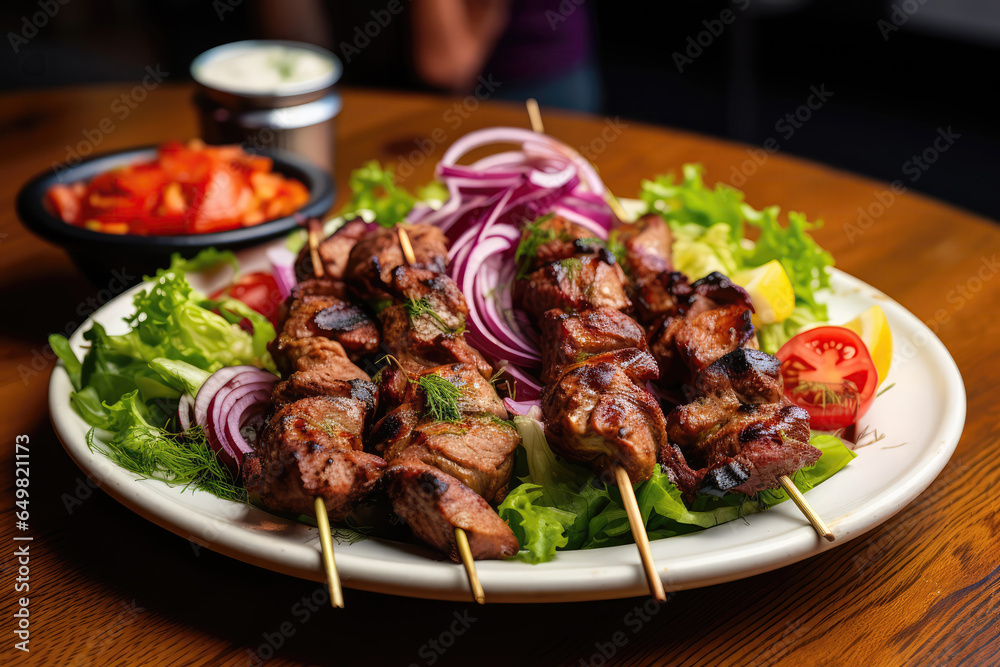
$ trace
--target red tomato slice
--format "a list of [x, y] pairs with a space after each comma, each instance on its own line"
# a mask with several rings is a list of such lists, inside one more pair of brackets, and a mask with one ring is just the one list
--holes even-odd
[[864, 343], [854, 332], [843, 327], [825, 326], [802, 332], [787, 342], [775, 355], [782, 362], [781, 369], [786, 397], [809, 413], [812, 428], [819, 430], [834, 430], [849, 426], [863, 416], [873, 402], [878, 378], [874, 364]]
[[265, 316], [276, 326], [279, 307], [283, 301], [280, 291], [272, 275], [266, 272], [256, 272], [243, 275], [233, 284], [214, 293], [210, 298], [217, 300], [224, 298], [232, 298], [240, 300], [249, 307]]
[[51, 187], [47, 193], [47, 199], [59, 215], [66, 223], [77, 224], [81, 223], [80, 216], [82, 198], [75, 193], [71, 187], [63, 184], [58, 184]]

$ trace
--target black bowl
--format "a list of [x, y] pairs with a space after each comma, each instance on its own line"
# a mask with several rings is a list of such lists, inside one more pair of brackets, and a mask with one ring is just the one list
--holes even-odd
[[76, 266], [95, 286], [103, 287], [113, 280], [119, 285], [127, 286], [138, 283], [144, 274], [148, 275], [169, 264], [170, 257], [174, 252], [190, 258], [206, 247], [238, 249], [263, 243], [286, 234], [298, 224], [298, 217], [323, 216], [333, 204], [335, 190], [331, 177], [326, 171], [292, 154], [274, 151], [260, 152], [273, 159], [273, 171], [303, 182], [310, 194], [309, 201], [295, 214], [256, 225], [223, 232], [189, 235], [159, 236], [121, 235], [98, 232], [66, 223], [46, 203], [45, 194], [52, 185], [85, 182], [108, 170], [154, 159], [157, 151], [156, 145], [93, 156], [71, 167], [60, 168], [56, 167], [33, 178], [19, 192], [16, 205], [18, 215], [25, 226], [39, 236], [65, 249]]

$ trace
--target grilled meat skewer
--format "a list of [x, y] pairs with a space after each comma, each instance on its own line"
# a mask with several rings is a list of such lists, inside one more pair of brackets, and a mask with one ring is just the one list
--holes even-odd
[[[474, 558], [501, 558], [515, 554], [519, 547], [513, 534], [486, 501], [501, 501], [510, 484], [514, 450], [520, 441], [515, 429], [505, 421], [506, 411], [488, 380], [494, 370], [478, 351], [469, 346], [462, 332], [468, 308], [456, 284], [443, 273], [447, 260], [446, 237], [435, 227], [419, 225], [408, 228], [415, 262], [407, 266], [395, 231], [356, 222], [349, 222], [317, 247], [327, 276], [379, 311], [384, 345], [396, 364], [379, 372], [380, 413], [384, 414], [370, 436], [370, 450], [383, 454], [389, 465], [382, 481], [396, 512], [423, 541], [456, 559], [455, 527], [465, 530]], [[428, 414], [426, 393], [420, 384], [421, 378], [433, 375], [455, 388], [457, 414], [447, 421]], [[322, 369], [302, 368], [289, 375], [275, 399], [307, 389], [326, 375]], [[303, 252], [297, 265], [300, 275], [309, 275], [310, 254]], [[285, 343], [289, 356], [298, 354], [302, 343]], [[341, 295], [327, 285], [322, 294]], [[352, 343], [362, 332], [352, 331]], [[347, 347], [343, 334], [337, 341]]]
[[[386, 344], [398, 362], [398, 367], [382, 371], [379, 384], [389, 410], [372, 431], [372, 445], [389, 462], [383, 481], [397, 515], [404, 519], [418, 537], [458, 562], [455, 528], [465, 530], [474, 559], [508, 558], [520, 548], [510, 528], [488, 504], [502, 500], [509, 487], [513, 469], [513, 453], [521, 439], [512, 425], [505, 421], [507, 413], [489, 380], [493, 370], [481, 355], [466, 343], [463, 333], [468, 306], [454, 282], [446, 274], [400, 265], [389, 272], [389, 282], [379, 289], [397, 300], [380, 312]], [[432, 378], [439, 382], [437, 390], [450, 394], [451, 413], [445, 419], [433, 413], [434, 399], [428, 395]]]
[[[663, 412], [654, 397], [645, 389], [645, 384], [660, 375], [655, 360], [649, 351], [640, 326], [623, 312], [632, 307], [626, 293], [627, 278], [613, 255], [583, 227], [557, 217], [540, 220], [526, 228], [521, 241], [522, 272], [531, 271], [514, 289], [522, 306], [541, 321], [543, 360], [542, 379], [548, 384], [540, 396], [548, 441], [555, 452], [604, 474], [620, 464], [633, 484], [651, 477], [663, 450], [668, 448]], [[670, 450], [670, 459], [678, 469], [668, 473], [680, 483], [692, 475], [680, 454]]]
[[345, 519], [359, 500], [372, 491], [386, 466], [384, 459], [364, 451], [363, 439], [371, 425], [376, 407], [376, 388], [368, 375], [353, 363], [344, 345], [356, 353], [378, 347], [378, 330], [364, 312], [335, 294], [343, 294], [343, 288], [330, 281], [306, 281], [298, 286], [289, 299], [279, 335], [269, 348], [285, 378], [276, 384], [271, 395], [276, 410], [263, 429], [253, 454], [245, 460], [245, 479], [248, 492], [257, 496], [263, 505], [277, 511], [313, 514], [315, 497], [322, 497], [329, 516], [335, 520]]
[[624, 259], [640, 319], [646, 323], [649, 346], [659, 365], [661, 386], [675, 390], [683, 386], [687, 404], [677, 406], [667, 416], [667, 434], [671, 444], [679, 447], [694, 471], [680, 487], [689, 498], [701, 487], [717, 493], [732, 491], [750, 494], [784, 485], [788, 475], [817, 461], [821, 453], [808, 444], [810, 435], [808, 414], [788, 401], [783, 394], [779, 360], [758, 350], [750, 316], [754, 309], [746, 292], [717, 271], [689, 284], [685, 275], [670, 271], [669, 228], [659, 216], [648, 214], [622, 235], [626, 251]]

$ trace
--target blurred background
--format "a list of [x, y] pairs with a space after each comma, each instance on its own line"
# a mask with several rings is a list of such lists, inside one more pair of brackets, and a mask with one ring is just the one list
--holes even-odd
[[[496, 96], [519, 100], [535, 95], [543, 105], [593, 112], [692, 130], [801, 156], [886, 181], [902, 180], [906, 186], [1000, 220], [1000, 199], [993, 191], [1000, 134], [995, 101], [1000, 86], [1000, 4], [994, 0], [749, 0], [653, 3], [601, 0], [358, 0], [348, 2], [240, 0], [8, 0], [0, 8], [6, 42], [0, 74], [0, 91], [141, 79], [148, 64], [157, 62], [176, 80], [185, 79], [191, 59], [212, 46], [247, 38], [284, 38], [315, 43], [334, 51], [345, 64], [343, 84], [451, 94], [467, 93], [489, 77], [502, 83]], [[724, 180], [739, 187], [741, 173]]]

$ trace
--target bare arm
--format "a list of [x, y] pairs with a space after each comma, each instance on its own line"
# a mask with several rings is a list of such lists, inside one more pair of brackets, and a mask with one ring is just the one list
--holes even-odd
[[455, 91], [467, 90], [481, 71], [509, 21], [509, 0], [413, 0], [412, 5], [414, 40], [414, 65], [419, 76], [429, 84]]

